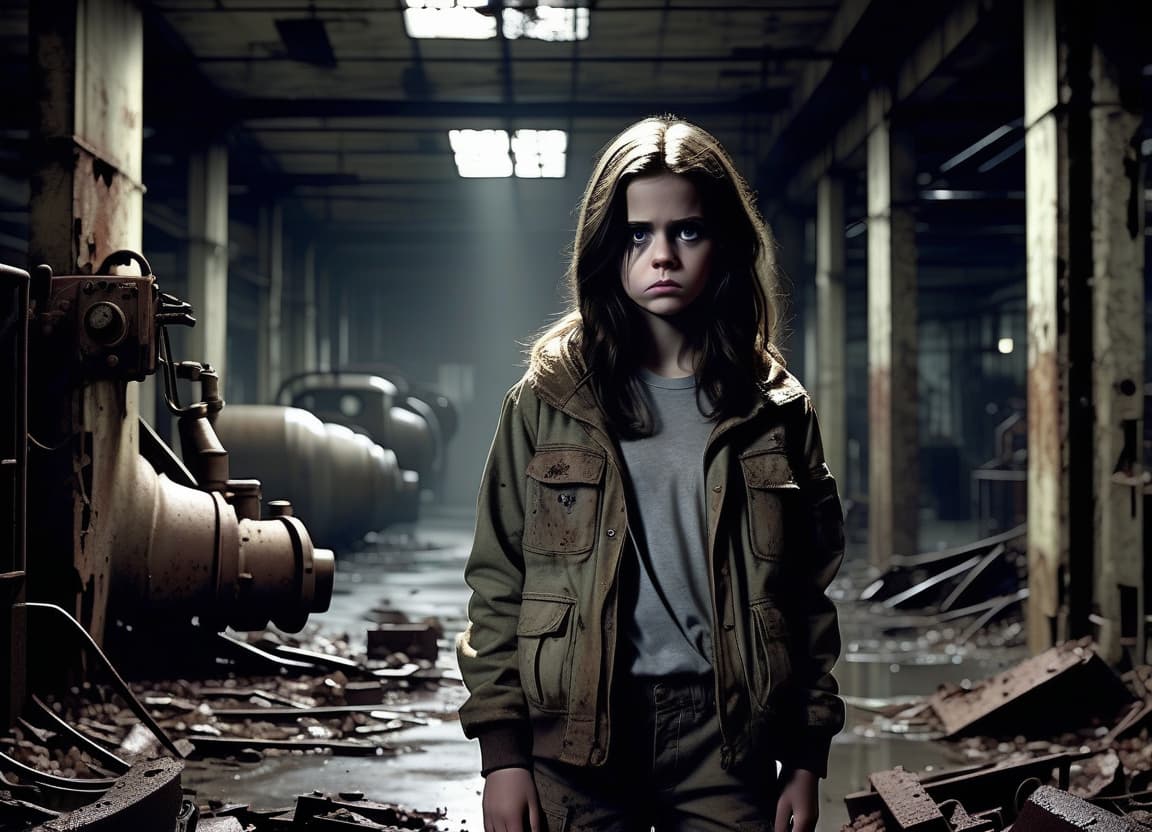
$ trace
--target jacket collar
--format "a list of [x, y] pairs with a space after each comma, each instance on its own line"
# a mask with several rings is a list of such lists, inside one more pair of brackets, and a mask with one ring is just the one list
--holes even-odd
[[[527, 374], [527, 381], [538, 397], [553, 407], [577, 419], [588, 422], [608, 434], [603, 413], [596, 401], [579, 351], [567, 336], [554, 337], [539, 351]], [[762, 398], [747, 415], [725, 420], [726, 427], [748, 420], [758, 413], [764, 403], [780, 406], [805, 396], [806, 392], [797, 379], [788, 372], [778, 351], [773, 346], [761, 352], [762, 369], [757, 383]]]

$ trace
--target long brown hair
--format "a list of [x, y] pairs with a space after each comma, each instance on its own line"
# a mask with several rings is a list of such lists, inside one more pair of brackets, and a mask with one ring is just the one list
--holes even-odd
[[626, 186], [634, 178], [670, 172], [687, 177], [698, 189], [705, 219], [716, 244], [712, 273], [704, 293], [693, 303], [692, 312], [698, 322], [689, 335], [701, 358], [696, 370], [697, 387], [709, 400], [708, 416], [721, 417], [742, 413], [750, 407], [777, 322], [778, 309], [774, 301], [778, 283], [772, 238], [755, 206], [753, 195], [719, 141], [702, 128], [669, 115], [645, 119], [630, 126], [610, 142], [601, 153], [583, 195], [570, 264], [566, 276], [573, 309], [539, 338], [530, 352], [533, 365], [544, 360], [546, 345], [558, 338], [568, 339], [582, 357], [587, 380], [614, 430], [628, 438], [651, 432], [651, 419], [634, 383], [635, 362], [642, 353], [636, 334], [644, 331], [640, 311], [624, 292], [621, 269], [627, 243]]

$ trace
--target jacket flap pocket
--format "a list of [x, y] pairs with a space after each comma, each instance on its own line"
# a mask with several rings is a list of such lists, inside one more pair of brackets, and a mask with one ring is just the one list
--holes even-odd
[[543, 483], [556, 485], [579, 484], [596, 484], [600, 482], [605, 464], [604, 456], [593, 451], [573, 448], [538, 450], [528, 465], [527, 474], [531, 478]]
[[741, 457], [741, 462], [748, 486], [755, 488], [786, 489], [798, 489], [799, 487], [785, 453], [778, 451], [764, 451]]
[[517, 636], [537, 637], [562, 632], [568, 615], [574, 604], [573, 600], [560, 597], [539, 598], [523, 596], [517, 628]]

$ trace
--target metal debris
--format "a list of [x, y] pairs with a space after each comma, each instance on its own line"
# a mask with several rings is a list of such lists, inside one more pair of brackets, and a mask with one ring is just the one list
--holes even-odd
[[[1021, 761], [946, 771], [923, 777], [906, 771], [905, 776], [916, 780], [929, 798], [938, 804], [953, 800], [960, 803], [968, 814], [978, 814], [1014, 806], [1015, 795], [1028, 783], [1055, 782], [1063, 788], [1068, 787], [1070, 767], [1075, 760], [1088, 756], [1087, 754], [1054, 754]], [[850, 818], [884, 809], [884, 797], [877, 789], [848, 794], [844, 799]]]
[[1013, 829], [1019, 832], [1097, 832], [1147, 832], [1147, 828], [1131, 820], [1093, 805], [1064, 791], [1042, 786], [1032, 794], [1021, 810]]
[[[1120, 680], [1096, 654], [1089, 639], [1060, 645], [1025, 661], [1008, 671], [981, 682], [967, 690], [954, 686], [943, 686], [930, 700], [948, 736], [979, 732], [995, 735], [1047, 736], [1054, 732], [1084, 724], [1093, 717], [1111, 718], [1133, 698]], [[1091, 696], [1076, 695], [1085, 691], [1091, 691]]]
[[112, 832], [125, 829], [154, 830], [174, 828], [173, 821], [180, 814], [183, 801], [179, 775], [184, 767], [180, 761], [163, 758], [136, 764], [95, 801], [77, 810], [50, 820], [36, 828], [33, 832]]
[[892, 770], [877, 772], [870, 776], [870, 783], [881, 799], [885, 818], [907, 832], [949, 832], [949, 827], [938, 806], [924, 790], [917, 776], [898, 767]]
[[368, 631], [368, 658], [386, 658], [392, 654], [401, 653], [410, 658], [425, 659], [434, 663], [438, 656], [438, 645], [437, 641], [441, 634], [438, 628], [430, 624], [380, 624], [377, 629]]

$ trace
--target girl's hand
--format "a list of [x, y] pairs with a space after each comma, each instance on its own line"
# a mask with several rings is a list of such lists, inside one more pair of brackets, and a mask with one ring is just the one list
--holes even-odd
[[791, 771], [785, 770], [782, 775], [781, 784], [782, 788], [777, 804], [774, 832], [789, 832], [791, 825], [791, 832], [814, 832], [819, 813], [819, 777], [813, 772], [803, 769], [796, 769]]
[[528, 832], [523, 823], [526, 815], [531, 832], [544, 832], [541, 822], [540, 805], [531, 771], [524, 768], [507, 768], [490, 772], [485, 781], [482, 803], [485, 832]]

